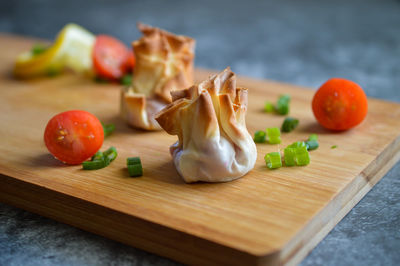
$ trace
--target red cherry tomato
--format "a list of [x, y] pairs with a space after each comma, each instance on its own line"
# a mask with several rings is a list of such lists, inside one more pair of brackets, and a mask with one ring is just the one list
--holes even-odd
[[79, 164], [91, 157], [99, 150], [102, 145], [104, 138], [104, 134], [102, 124], [95, 116], [90, 113], [85, 111], [74, 110], [60, 113], [53, 117], [47, 124], [44, 135], [44, 141], [50, 153], [59, 160], [67, 164]]
[[312, 107], [314, 115], [318, 122], [327, 129], [336, 130], [347, 130], [361, 123], [366, 116], [368, 108], [367, 98], [361, 87], [357, 84], [349, 80], [337, 78], [332, 78], [322, 85], [315, 94], [312, 101]]
[[132, 71], [134, 67], [136, 62], [134, 54], [132, 50], [129, 53], [128, 58], [126, 63], [126, 67], [128, 71]]
[[101, 77], [113, 80], [117, 80], [119, 79], [130, 70], [135, 61], [133, 54], [123, 43], [116, 39], [110, 36], [104, 35], [97, 35], [95, 42], [92, 55], [93, 59], [93, 62], [96, 74]]

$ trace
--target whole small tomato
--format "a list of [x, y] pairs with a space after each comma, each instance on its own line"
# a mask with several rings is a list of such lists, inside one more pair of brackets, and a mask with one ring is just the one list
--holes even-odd
[[91, 157], [101, 148], [104, 138], [104, 133], [102, 124], [94, 115], [85, 111], [73, 110], [69, 111], [63, 112], [51, 118], [46, 127], [44, 134], [44, 141], [50, 153], [59, 160], [67, 164], [79, 164]]
[[315, 117], [320, 124], [327, 129], [340, 131], [349, 129], [361, 123], [366, 116], [368, 108], [367, 98], [362, 88], [357, 84], [349, 80], [338, 78], [332, 78], [326, 82], [318, 89], [313, 98], [312, 103], [312, 109]]

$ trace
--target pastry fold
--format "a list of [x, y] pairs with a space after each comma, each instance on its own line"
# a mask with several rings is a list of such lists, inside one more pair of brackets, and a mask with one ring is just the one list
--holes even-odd
[[236, 87], [236, 75], [228, 68], [222, 72], [213, 76], [197, 85], [190, 87], [189, 89], [171, 92], [173, 102], [157, 114], [155, 118], [159, 124], [167, 133], [178, 136], [178, 141], [169, 148], [177, 171], [187, 183], [199, 181], [212, 182], [221, 182], [230, 181], [241, 177], [253, 168], [256, 160], [257, 154], [255, 143], [247, 130], [245, 120], [248, 98], [247, 99], [248, 89]]
[[135, 127], [147, 130], [157, 130], [162, 129], [154, 119], [154, 114], [171, 102], [171, 98], [170, 91], [185, 89], [193, 84], [193, 67], [195, 40], [186, 36], [176, 35], [160, 29], [139, 23], [137, 28], [144, 34], [140, 39], [132, 43], [133, 48], [136, 59], [136, 63], [134, 68], [132, 85], [126, 88], [122, 91], [121, 102], [121, 112], [123, 117], [127, 120], [129, 124]]

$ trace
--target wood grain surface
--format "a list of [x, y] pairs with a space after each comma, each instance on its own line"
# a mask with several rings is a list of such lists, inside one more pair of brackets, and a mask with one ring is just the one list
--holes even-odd
[[[241, 265], [297, 264], [371, 188], [399, 160], [400, 105], [369, 98], [369, 111], [366, 119], [360, 126], [347, 132], [335, 133], [324, 130], [315, 122], [310, 106], [314, 91], [286, 84], [239, 77], [239, 85], [249, 88], [248, 128], [251, 134], [258, 130], [280, 125], [285, 117], [261, 112], [266, 100], [275, 101], [280, 94], [289, 93], [292, 97], [290, 115], [300, 119], [300, 125], [294, 132], [282, 135], [282, 145], [257, 144], [258, 158], [254, 169], [244, 177], [232, 182], [217, 184], [200, 183], [185, 184], [175, 170], [168, 148], [177, 138], [162, 132], [145, 132], [132, 129], [119, 119], [119, 85], [99, 84], [87, 78], [69, 74], [56, 77], [23, 81], [16, 80], [10, 75], [16, 54], [30, 48], [34, 40], [8, 35], [0, 35], [0, 140], [0, 197], [1, 201], [122, 242], [186, 263], [207, 265], [218, 264]], [[95, 171], [83, 171], [80, 166], [65, 166], [50, 156], [42, 140], [46, 122], [57, 113], [73, 109], [86, 110], [94, 114], [103, 122], [116, 124], [116, 132], [105, 140], [103, 150], [112, 145], [118, 149], [119, 156], [109, 167]], [[311, 164], [305, 167], [285, 167], [275, 170], [267, 169], [263, 160], [265, 153], [275, 151], [295, 141], [306, 139], [311, 132], [319, 135], [320, 149], [311, 152]], [[125, 157], [141, 156], [145, 175], [140, 178], [128, 178]], [[203, 80], [210, 72], [197, 69], [196, 80]]]

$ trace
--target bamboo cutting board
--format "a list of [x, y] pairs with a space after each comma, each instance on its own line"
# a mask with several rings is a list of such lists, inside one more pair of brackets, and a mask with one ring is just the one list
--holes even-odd
[[[118, 117], [120, 85], [98, 84], [85, 78], [67, 74], [58, 77], [27, 81], [16, 81], [10, 76], [14, 58], [18, 53], [31, 47], [33, 40], [14, 36], [0, 35], [0, 123], [0, 199], [4, 202], [154, 253], [187, 263], [207, 265], [218, 264], [242, 265], [298, 263], [382, 177], [399, 160], [400, 105], [369, 98], [369, 114], [360, 127], [341, 133], [334, 133], [324, 130], [315, 122], [310, 107], [313, 91], [298, 87], [269, 81], [260, 81], [239, 77], [239, 85], [249, 88], [248, 128], [251, 134], [260, 129], [280, 125], [285, 117], [261, 112], [266, 100], [275, 101], [280, 93], [288, 93], [292, 96], [291, 115], [300, 119], [300, 126], [293, 132], [282, 136], [282, 147], [299, 140], [305, 140], [311, 132], [319, 135], [320, 149], [311, 152], [311, 164], [305, 167], [284, 167], [277, 170], [268, 170], [263, 160], [265, 153], [279, 150], [279, 145], [257, 144], [258, 159], [254, 169], [243, 178], [229, 183], [213, 184], [202, 183], [185, 184], [177, 174], [168, 151], [169, 146], [177, 139], [162, 132], [142, 132], [129, 127]], [[103, 122], [116, 124], [116, 132], [105, 140], [103, 150], [112, 145], [117, 148], [119, 156], [109, 167], [95, 171], [83, 171], [80, 166], [64, 166], [50, 156], [42, 140], [46, 123], [56, 113], [72, 109], [84, 109], [94, 114]], [[131, 156], [141, 156], [145, 175], [140, 178], [128, 178], [125, 159]], [[202, 81], [210, 72], [197, 69], [195, 78]], [[338, 145], [337, 149], [331, 149], [331, 145]]]

